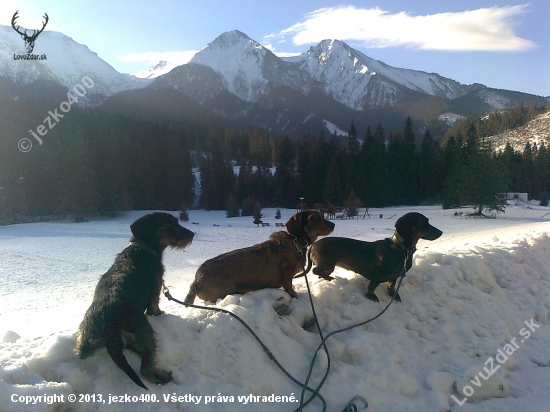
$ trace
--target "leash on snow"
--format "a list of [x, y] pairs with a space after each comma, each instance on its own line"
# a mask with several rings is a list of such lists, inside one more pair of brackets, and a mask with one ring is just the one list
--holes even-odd
[[227, 310], [219, 308], [202, 306], [186, 303], [172, 297], [167, 287], [163, 283], [163, 291], [168, 300], [171, 300], [181, 305], [198, 309], [204, 309], [227, 314], [235, 318], [249, 331], [259, 344], [267, 355], [287, 377], [299, 386], [303, 388], [303, 390], [307, 390], [314, 393], [313, 397], [317, 396], [323, 402], [323, 411], [326, 411], [326, 402], [323, 397], [311, 388], [308, 387], [293, 377], [278, 361], [269, 349], [247, 323], [235, 314]]
[[[408, 253], [406, 253], [405, 265], [395, 292], [390, 301], [380, 313], [373, 317], [365, 321], [332, 332], [325, 336], [316, 350], [312, 359], [308, 376], [302, 389], [301, 400], [299, 411], [313, 399], [313, 395], [306, 403], [302, 404], [304, 393], [304, 388], [308, 385], [317, 356], [318, 353], [321, 347], [325, 347], [328, 359], [327, 372], [321, 382], [316, 389], [314, 393], [318, 393], [325, 381], [330, 365], [330, 357], [325, 343], [328, 338], [335, 335], [367, 324], [375, 320], [385, 313], [394, 300], [396, 295], [397, 295], [406, 271], [406, 264], [408, 257]], [[366, 409], [368, 406], [368, 402], [360, 396], [356, 396], [347, 404], [346, 408], [341, 412], [354, 412], [358, 411], [355, 401], [362, 400]], [[306, 283], [309, 293], [309, 287], [306, 275]], [[310, 299], [312, 306], [313, 304], [312, 299], [310, 293]], [[319, 332], [322, 337], [322, 333], [319, 327]], [[315, 323], [318, 325], [317, 318]]]
[[[289, 379], [302, 388], [300, 399], [300, 407], [293, 412], [301, 412], [313, 399], [318, 398], [323, 403], [323, 408], [322, 412], [326, 411], [327, 405], [325, 400], [319, 392], [328, 377], [331, 363], [330, 356], [326, 343], [327, 339], [335, 335], [367, 324], [375, 320], [385, 313], [394, 300], [397, 295], [406, 271], [406, 266], [410, 251], [406, 250], [404, 265], [397, 288], [390, 301], [380, 313], [373, 317], [365, 321], [332, 332], [324, 337], [318, 321], [307, 276], [307, 274], [312, 267], [310, 258], [307, 269], [305, 265], [306, 258], [304, 253], [299, 250], [302, 257], [303, 272], [295, 277], [299, 277], [304, 276], [315, 323], [319, 334], [321, 338], [321, 342], [316, 350], [312, 359], [305, 383], [302, 383], [292, 376], [280, 363], [269, 349], [245, 321], [235, 314], [227, 310], [215, 307], [208, 307], [186, 303], [172, 297], [167, 286], [163, 283], [163, 292], [167, 299], [175, 302], [181, 305], [198, 309], [204, 309], [227, 314], [235, 318], [247, 329], [260, 345], [266, 354]], [[322, 380], [318, 385], [316, 389], [312, 389], [308, 384], [311, 377], [318, 353], [322, 347], [327, 355], [327, 368]], [[342, 412], [359, 412], [356, 401], [361, 401], [364, 409], [368, 408], [368, 403], [362, 396], [355, 396], [347, 405]], [[308, 400], [304, 402], [304, 399], [306, 390], [312, 393]]]

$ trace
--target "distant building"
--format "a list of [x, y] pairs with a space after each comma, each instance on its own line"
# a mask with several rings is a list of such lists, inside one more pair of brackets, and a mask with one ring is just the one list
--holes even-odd
[[513, 192], [507, 192], [506, 195], [506, 199], [509, 200], [518, 200], [524, 202], [528, 202], [528, 195], [527, 193]]

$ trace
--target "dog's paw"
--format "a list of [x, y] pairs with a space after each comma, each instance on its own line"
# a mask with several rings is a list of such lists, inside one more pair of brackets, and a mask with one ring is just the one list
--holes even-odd
[[157, 309], [152, 308], [148, 308], [146, 311], [146, 314], [152, 316], [158, 316], [164, 314], [164, 311], [161, 310], [157, 308]]
[[169, 372], [156, 367], [149, 367], [151, 368], [143, 369], [141, 372], [145, 379], [152, 383], [159, 384], [165, 384], [173, 380], [172, 372]]
[[297, 293], [293, 290], [290, 290], [286, 292], [293, 298], [297, 299], [298, 297]]
[[167, 371], [161, 370], [161, 376], [158, 376], [160, 385], [161, 384], [165, 384], [172, 381], [173, 380], [173, 376], [171, 371]]
[[375, 302], [379, 302], [379, 300], [377, 296], [373, 293], [371, 294], [367, 294], [366, 297], [370, 300], [374, 301]]
[[399, 294], [395, 292], [395, 289], [391, 288], [388, 287], [388, 293], [390, 297], [394, 297], [394, 300], [401, 302], [401, 299]]

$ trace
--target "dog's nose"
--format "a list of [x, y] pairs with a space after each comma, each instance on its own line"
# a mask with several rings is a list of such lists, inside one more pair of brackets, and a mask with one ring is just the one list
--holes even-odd
[[440, 230], [432, 226], [432, 230], [429, 237], [428, 236], [427, 240], [435, 240], [439, 238], [442, 234], [443, 232]]

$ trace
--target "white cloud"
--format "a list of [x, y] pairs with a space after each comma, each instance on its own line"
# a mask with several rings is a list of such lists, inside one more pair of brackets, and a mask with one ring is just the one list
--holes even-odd
[[264, 43], [262, 46], [273, 52], [275, 51], [275, 49], [271, 43]]
[[514, 30], [518, 23], [516, 17], [527, 12], [528, 5], [513, 6], [485, 8], [460, 12], [448, 12], [429, 15], [412, 15], [406, 12], [391, 14], [378, 8], [368, 9], [359, 9], [352, 6], [347, 6], [318, 9], [306, 15], [305, 20], [282, 31], [275, 37], [281, 41], [290, 36], [295, 45], [313, 44], [325, 39], [335, 39], [362, 42], [366, 47], [379, 48], [403, 46], [427, 50], [497, 51], [521, 51], [535, 48], [536, 44], [529, 40], [516, 36]]
[[288, 57], [293, 57], [301, 55], [303, 53], [295, 52], [273, 52], [275, 55], [281, 58]]
[[296, 52], [277, 52], [274, 46], [270, 43], [264, 43], [263, 46], [275, 54], [276, 56], [281, 57], [292, 57], [300, 55], [302, 53]]
[[164, 52], [149, 52], [137, 54], [133, 54], [118, 56], [116, 59], [122, 62], [147, 62], [151, 64], [157, 63], [161, 61], [166, 61], [179, 64], [180, 65], [188, 63], [191, 59], [199, 50], [190, 50], [188, 51]]

